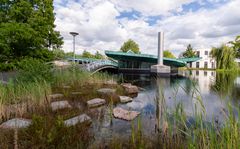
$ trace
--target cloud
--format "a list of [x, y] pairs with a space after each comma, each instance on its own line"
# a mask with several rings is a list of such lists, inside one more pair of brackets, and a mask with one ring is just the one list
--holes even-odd
[[[130, 38], [136, 41], [139, 45], [142, 53], [157, 54], [157, 31], [165, 31], [165, 49], [171, 49], [176, 55], [185, 49], [188, 44], [192, 44], [194, 48], [211, 48], [212, 46], [216, 46], [234, 39], [236, 35], [240, 34], [240, 11], [238, 11], [238, 6], [240, 6], [240, 0], [232, 0], [227, 2], [224, 0], [143, 0], [91, 0], [93, 1], [85, 0], [78, 1], [72, 0], [58, 0], [54, 2], [55, 7], [56, 19], [55, 23], [57, 27], [64, 39], [65, 43], [63, 47], [65, 51], [72, 51], [72, 38], [69, 32], [71, 31], [75, 31], [79, 32], [79, 36], [77, 36], [77, 53], [81, 53], [85, 48], [91, 52], [98, 50], [103, 53], [106, 50], [119, 50], [123, 42]], [[190, 11], [183, 10], [183, 5], [187, 6], [192, 2], [197, 2], [203, 4], [203, 7], [194, 11], [188, 10]], [[211, 4], [217, 4], [217, 7], [211, 7], [205, 8], [203, 3]], [[137, 17], [136, 14], [131, 12], [138, 12]], [[123, 15], [125, 13], [124, 17], [118, 17]]]

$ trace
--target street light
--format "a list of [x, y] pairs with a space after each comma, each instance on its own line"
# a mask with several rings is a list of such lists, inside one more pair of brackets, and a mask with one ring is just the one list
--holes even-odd
[[75, 62], [75, 37], [80, 34], [76, 32], [70, 32], [70, 33], [73, 37], [73, 52], [74, 64]]

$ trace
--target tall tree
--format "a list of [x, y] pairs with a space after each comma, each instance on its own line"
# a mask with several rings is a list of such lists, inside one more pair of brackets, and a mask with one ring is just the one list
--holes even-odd
[[124, 52], [126, 52], [130, 50], [134, 52], [135, 53], [140, 53], [139, 46], [136, 42], [131, 39], [127, 40], [129, 41], [123, 42], [125, 43], [121, 46], [120, 50]]
[[190, 43], [187, 47], [187, 49], [182, 53], [182, 57], [187, 58], [196, 57], [197, 56], [195, 51], [193, 49]]
[[211, 53], [212, 57], [215, 58], [217, 64], [217, 68], [220, 69], [231, 69], [235, 68], [236, 65], [235, 64], [234, 59], [235, 61], [236, 51], [231, 47], [229, 47], [225, 45], [221, 45], [223, 46], [217, 47], [212, 48]]
[[[0, 7], [0, 57], [6, 58], [17, 58], [30, 55], [34, 55], [36, 52], [36, 50], [41, 50], [49, 48], [50, 46], [54, 49], [61, 47], [63, 43], [60, 33], [54, 30], [55, 26], [53, 21], [55, 20], [53, 10], [53, 0], [11, 0], [13, 1], [6, 0], [2, 0]], [[2, 58], [1, 61], [5, 61]]]
[[236, 57], [239, 58], [240, 58], [240, 35], [236, 37], [235, 40], [236, 41], [232, 41], [230, 42], [233, 46], [234, 50], [236, 50], [237, 54], [236, 52]]
[[163, 53], [163, 57], [170, 58], [176, 58], [173, 53], [168, 50], [165, 50]]

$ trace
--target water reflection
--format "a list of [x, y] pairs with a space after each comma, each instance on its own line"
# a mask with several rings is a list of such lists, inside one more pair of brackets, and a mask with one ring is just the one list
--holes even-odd
[[[236, 106], [238, 106], [240, 102], [240, 78], [238, 74], [230, 73], [217, 73], [214, 71], [185, 71], [179, 76], [168, 78], [159, 78], [146, 75], [122, 75], [122, 77], [126, 82], [130, 82], [145, 89], [145, 90], [139, 93], [132, 102], [125, 104], [121, 104], [115, 105], [127, 109], [141, 111], [141, 116], [143, 131], [144, 134], [151, 137], [156, 135], [156, 130], [161, 130], [166, 120], [166, 114], [173, 114], [168, 111], [174, 111], [179, 103], [182, 105], [187, 117], [193, 120], [194, 118], [194, 112], [201, 112], [204, 107], [206, 114], [206, 121], [210, 122], [214, 119], [216, 119], [220, 122], [224, 121], [222, 113], [223, 110], [227, 109], [228, 103], [232, 103]], [[98, 127], [96, 127], [97, 136], [104, 138], [103, 136], [108, 137], [123, 135], [127, 137], [131, 135], [131, 122], [127, 122], [119, 119], [112, 118], [110, 123], [109, 112], [106, 112], [106, 107], [104, 112], [100, 112], [105, 114], [103, 120], [108, 122], [101, 122]], [[202, 98], [201, 103], [197, 99], [198, 96]], [[135, 119], [134, 123], [137, 123]]]

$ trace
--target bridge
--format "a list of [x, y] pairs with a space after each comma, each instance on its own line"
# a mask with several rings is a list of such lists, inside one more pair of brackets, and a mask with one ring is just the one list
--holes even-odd
[[[150, 70], [151, 66], [157, 64], [158, 59], [157, 56], [146, 54], [136, 54], [130, 51], [130, 52], [110, 51], [105, 51], [105, 53], [108, 57], [110, 59], [101, 59], [103, 60], [88, 58], [83, 58], [75, 59], [75, 64], [76, 63], [80, 64], [82, 68], [93, 73], [100, 71], [109, 70], [116, 70], [120, 71], [122, 70], [127, 71], [131, 71], [136, 73], [139, 72], [150, 72]], [[190, 58], [181, 58], [177, 59], [171, 58], [165, 58], [164, 56], [163, 61], [164, 65], [170, 66], [172, 70], [176, 71], [178, 67], [183, 67], [187, 65], [187, 63], [190, 63], [202, 59], [198, 57]], [[73, 59], [67, 59], [70, 61], [74, 61]]]

